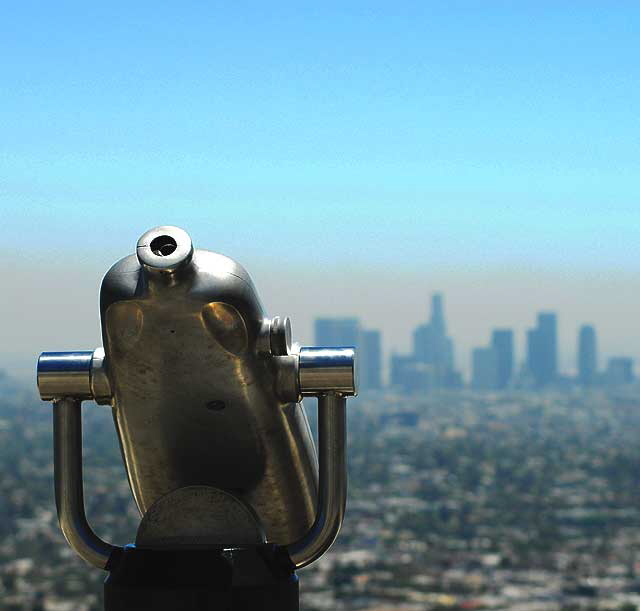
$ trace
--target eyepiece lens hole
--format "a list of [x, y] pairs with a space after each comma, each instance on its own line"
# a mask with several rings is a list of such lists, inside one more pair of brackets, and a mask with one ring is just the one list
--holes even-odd
[[150, 247], [153, 253], [158, 256], [162, 257], [171, 255], [177, 248], [177, 244], [175, 240], [170, 236], [166, 235], [162, 235], [157, 237], [151, 241]]

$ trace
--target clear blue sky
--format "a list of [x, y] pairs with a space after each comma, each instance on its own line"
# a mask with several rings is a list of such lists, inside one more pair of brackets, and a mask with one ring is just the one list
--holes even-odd
[[[515, 326], [533, 321], [536, 307], [561, 308], [571, 342], [581, 315], [601, 325], [604, 345], [636, 354], [637, 338], [605, 326], [620, 305], [620, 287], [627, 287], [625, 312], [640, 306], [636, 292], [640, 255], [640, 4], [633, 2], [351, 3], [254, 3], [111, 3], [98, 7], [85, 4], [13, 2], [4, 5], [0, 28], [0, 251], [5, 263], [19, 260], [54, 277], [66, 265], [93, 273], [131, 250], [138, 235], [155, 224], [174, 223], [189, 229], [197, 245], [233, 255], [250, 266], [279, 269], [282, 274], [315, 282], [331, 271], [345, 294], [327, 310], [361, 313], [365, 320], [375, 296], [349, 295], [349, 275], [381, 272], [386, 283], [405, 273], [395, 292], [416, 288], [404, 315], [406, 326], [394, 326], [373, 303], [369, 323], [385, 327], [389, 346], [401, 346], [431, 290], [442, 288], [450, 294], [452, 325], [472, 343], [487, 335], [493, 305], [513, 280], [520, 288], [547, 282], [538, 299], [519, 295], [521, 310], [506, 322]], [[488, 278], [485, 305], [471, 307], [463, 290], [477, 269]], [[25, 272], [20, 291], [25, 302], [35, 301], [39, 283]], [[465, 324], [464, 307], [478, 320], [476, 336]], [[595, 277], [606, 283], [613, 309], [607, 309], [603, 285], [588, 280]], [[559, 293], [577, 281], [574, 298]], [[592, 301], [600, 304], [592, 311], [577, 306]], [[96, 303], [82, 303], [94, 317]]]

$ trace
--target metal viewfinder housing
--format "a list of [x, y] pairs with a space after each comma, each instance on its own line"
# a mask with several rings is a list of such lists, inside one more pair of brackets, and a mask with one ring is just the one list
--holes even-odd
[[[320, 348], [292, 346], [289, 318], [267, 318], [250, 276], [238, 262], [217, 253], [193, 248], [189, 235], [178, 227], [164, 226], [147, 231], [137, 243], [136, 253], [118, 261], [103, 278], [100, 299], [103, 347], [92, 351], [42, 353], [38, 363], [38, 386], [42, 400], [54, 401], [54, 462], [59, 523], [71, 547], [90, 564], [105, 569], [116, 547], [101, 540], [88, 525], [83, 507], [80, 404], [84, 399], [111, 406], [131, 491], [142, 516], [136, 542], [138, 546], [167, 547], [271, 542], [286, 547], [296, 568], [308, 565], [328, 549], [340, 530], [346, 502], [346, 397], [356, 394], [355, 348], [351, 347]], [[304, 395], [318, 397], [319, 462], [301, 399]]]

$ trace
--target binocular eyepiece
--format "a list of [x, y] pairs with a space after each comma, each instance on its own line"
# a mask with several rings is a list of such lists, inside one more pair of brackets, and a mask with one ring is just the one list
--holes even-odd
[[[88, 563], [106, 569], [117, 547], [100, 539], [86, 521], [82, 492], [81, 401], [89, 400], [111, 407], [131, 491], [142, 516], [136, 538], [136, 547], [153, 550], [190, 549], [271, 543], [286, 549], [296, 569], [308, 565], [323, 554], [336, 538], [344, 515], [346, 495], [346, 398], [356, 394], [355, 348], [351, 347], [300, 347], [292, 343], [289, 318], [266, 316], [250, 276], [236, 261], [217, 253], [193, 248], [189, 235], [180, 228], [165, 226], [147, 231], [138, 241], [135, 253], [118, 261], [104, 276], [99, 297], [103, 347], [90, 351], [42, 353], [38, 361], [38, 385], [41, 399], [54, 402], [54, 456], [56, 500], [61, 528], [71, 547]], [[318, 456], [310, 432], [302, 401], [303, 397], [318, 398]]]

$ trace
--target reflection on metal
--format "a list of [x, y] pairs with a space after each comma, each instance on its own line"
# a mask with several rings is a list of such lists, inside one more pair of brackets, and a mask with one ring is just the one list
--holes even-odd
[[[133, 495], [143, 517], [137, 543], [148, 545], [192, 545], [199, 539], [203, 545], [230, 537], [229, 543], [266, 541], [287, 547], [296, 566], [305, 566], [324, 553], [336, 537], [343, 519], [346, 495], [345, 397], [356, 393], [354, 348], [292, 348], [290, 323], [287, 317], [266, 318], [249, 275], [236, 261], [210, 251], [194, 250], [188, 235], [176, 227], [159, 227], [141, 236], [134, 254], [113, 265], [102, 282], [100, 305], [104, 347], [91, 352], [43, 353], [38, 364], [38, 386], [43, 400], [59, 400], [56, 408], [90, 398], [111, 406]], [[95, 537], [85, 520], [81, 502], [72, 506], [76, 518], [69, 520], [69, 506], [65, 505], [65, 536], [82, 557], [99, 567], [113, 548]], [[66, 462], [56, 461], [57, 491], [62, 498], [82, 499], [80, 445], [62, 436], [56, 438]], [[304, 411], [300, 401], [302, 396], [318, 396], [320, 469]], [[69, 463], [73, 456], [79, 467], [70, 478]]]
[[346, 395], [355, 395], [357, 383], [356, 376], [357, 366], [355, 360], [355, 349], [351, 347], [338, 348], [330, 347], [320, 348], [302, 347], [299, 353], [299, 375], [301, 394], [315, 396], [325, 393], [336, 392]]
[[50, 401], [57, 397], [69, 395], [81, 399], [87, 399], [92, 398], [91, 383], [91, 367], [93, 352], [89, 351], [78, 351], [76, 352], [46, 352], [41, 355], [38, 362], [37, 378], [38, 388], [42, 399]]

